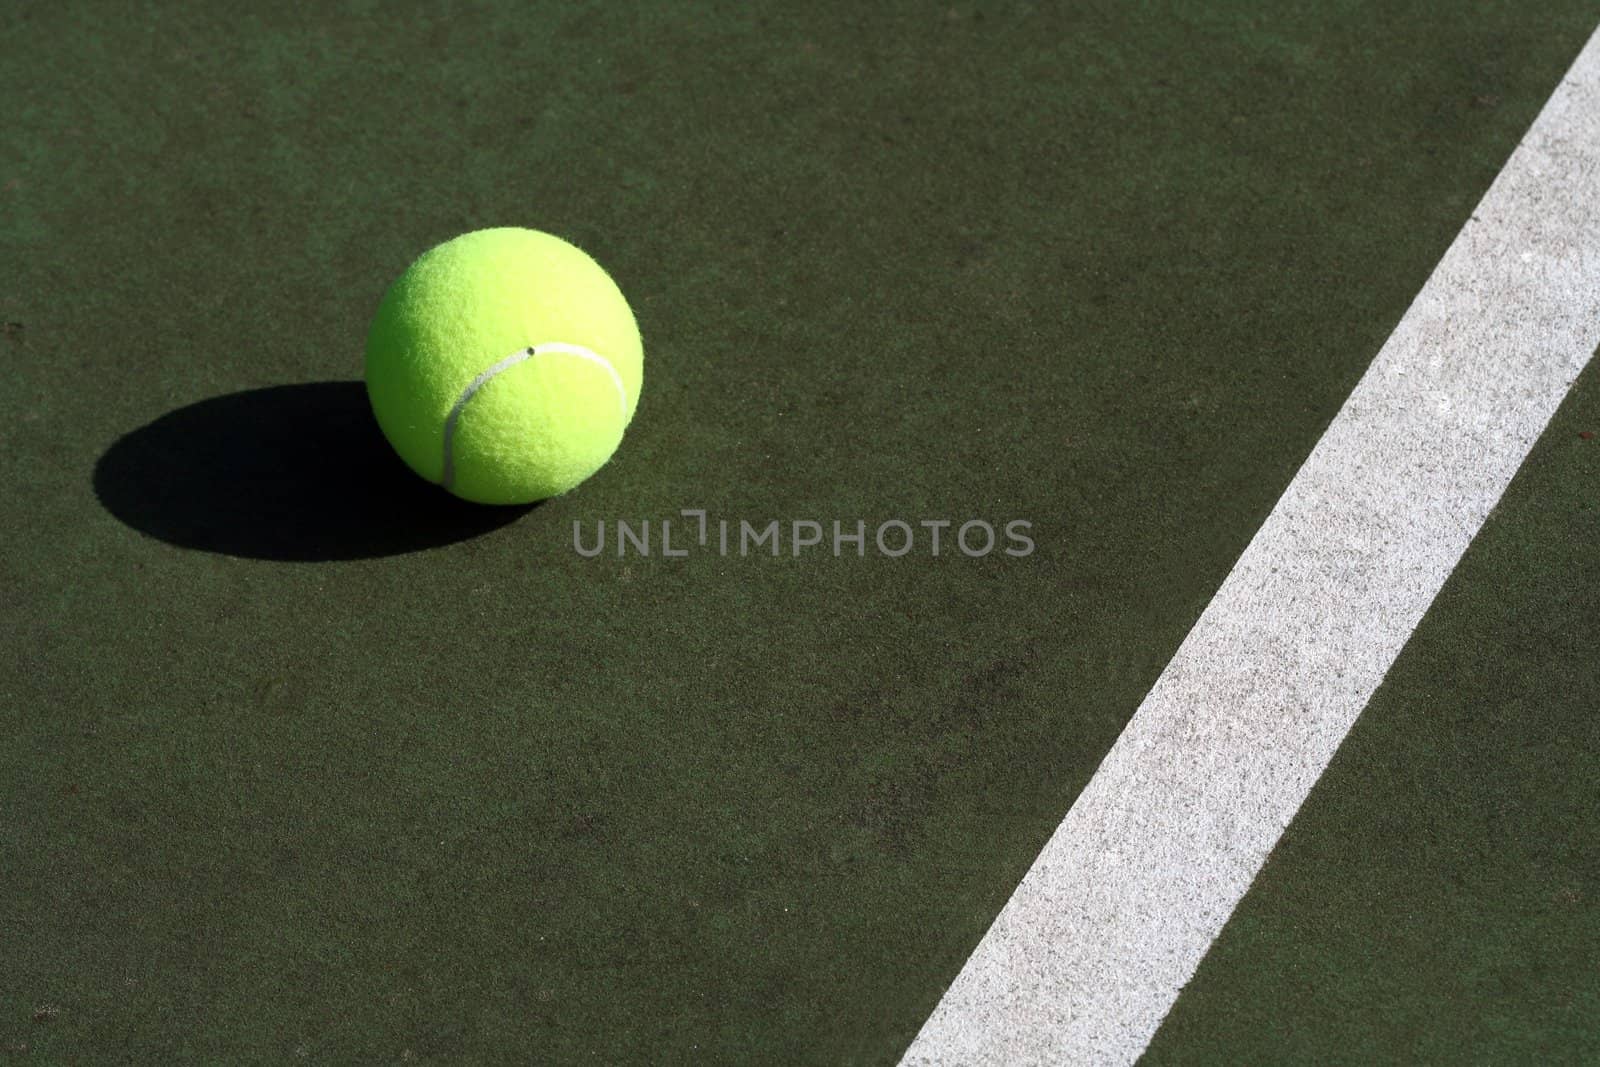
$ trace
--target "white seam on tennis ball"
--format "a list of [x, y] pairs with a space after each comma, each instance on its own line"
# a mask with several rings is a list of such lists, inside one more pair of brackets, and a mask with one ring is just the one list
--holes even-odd
[[622, 379], [610, 362], [592, 350], [579, 345], [562, 342], [547, 342], [517, 351], [495, 363], [475, 377], [465, 388], [448, 414], [445, 422], [443, 448], [443, 468], [440, 483], [443, 488], [450, 489], [454, 481], [453, 437], [460, 414], [476, 392], [495, 377], [507, 369], [537, 356], [556, 355], [569, 355], [588, 360], [602, 367], [610, 377], [617, 390], [621, 416], [626, 419], [627, 412], [627, 393]]

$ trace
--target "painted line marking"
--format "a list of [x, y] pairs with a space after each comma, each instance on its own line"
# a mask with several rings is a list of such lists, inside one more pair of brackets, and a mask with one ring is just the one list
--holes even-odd
[[908, 1065], [1130, 1064], [1139, 1057], [1294, 815], [1600, 341], [1600, 39], [1589, 42], [1345, 404], [911, 1045], [902, 1062]]

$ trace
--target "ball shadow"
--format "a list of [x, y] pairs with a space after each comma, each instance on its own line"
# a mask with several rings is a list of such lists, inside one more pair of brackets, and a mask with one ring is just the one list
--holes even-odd
[[117, 440], [98, 460], [92, 477], [97, 498], [110, 513], [130, 527], [171, 544], [235, 556], [280, 561], [326, 561], [381, 557], [458, 542], [506, 525], [533, 508], [477, 505], [462, 501], [412, 473], [392, 451], [373, 418], [361, 381], [278, 386], [214, 398], [171, 412]]

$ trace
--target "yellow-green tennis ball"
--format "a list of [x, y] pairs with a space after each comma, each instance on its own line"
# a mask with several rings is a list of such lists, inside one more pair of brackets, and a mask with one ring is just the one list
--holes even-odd
[[636, 322], [618, 286], [590, 256], [556, 236], [523, 228], [495, 228], [466, 233], [426, 251], [388, 289], [372, 323], [364, 355], [367, 391], [379, 425], [396, 452], [419, 475], [470, 501], [499, 504], [527, 503], [568, 491], [597, 471], [615, 452], [636, 409], [642, 382], [642, 343]]

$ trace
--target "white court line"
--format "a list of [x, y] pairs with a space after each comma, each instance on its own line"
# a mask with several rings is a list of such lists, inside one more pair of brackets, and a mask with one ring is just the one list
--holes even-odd
[[1600, 342], [1600, 37], [1594, 35], [1443, 259], [905, 1054], [904, 1064], [1129, 1063], [1137, 1059], [1571, 385]]

